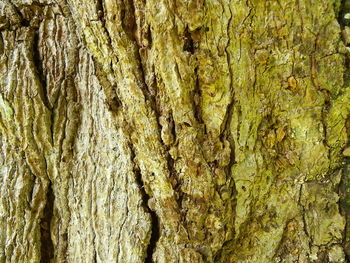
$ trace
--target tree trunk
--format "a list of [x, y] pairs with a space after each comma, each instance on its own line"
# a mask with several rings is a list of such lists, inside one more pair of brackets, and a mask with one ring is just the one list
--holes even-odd
[[29, 263], [142, 263], [188, 263], [347, 262], [350, 252], [350, 168], [348, 141], [350, 133], [350, 47], [350, 1], [330, 0], [112, 0], [0, 0], [0, 190], [0, 263], [18, 262]]

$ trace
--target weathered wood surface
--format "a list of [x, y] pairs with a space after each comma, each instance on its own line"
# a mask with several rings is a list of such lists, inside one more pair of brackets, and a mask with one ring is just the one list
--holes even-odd
[[255, 0], [37, 0], [0, 0], [0, 163], [0, 262], [104, 263], [173, 262], [190, 263], [345, 262], [350, 253], [350, 231], [346, 224], [350, 219], [350, 174], [347, 161], [350, 105], [349, 74], [350, 14], [349, 1], [329, 0], [287, 0], [283, 1]]

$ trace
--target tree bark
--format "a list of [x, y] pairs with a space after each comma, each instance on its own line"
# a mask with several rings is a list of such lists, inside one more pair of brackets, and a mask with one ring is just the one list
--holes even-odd
[[350, 150], [347, 146], [350, 133], [350, 26], [350, 1], [330, 0], [205, 0], [0, 0], [0, 190], [0, 262], [57, 263], [135, 263], [144, 262], [167, 263], [174, 262], [185, 263], [346, 262], [350, 257]]

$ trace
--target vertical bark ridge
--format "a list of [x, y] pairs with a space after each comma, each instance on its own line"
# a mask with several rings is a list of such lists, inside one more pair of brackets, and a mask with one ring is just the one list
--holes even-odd
[[[176, 137], [180, 138], [180, 157], [184, 159], [175, 164], [176, 174], [180, 177], [175, 181], [179, 182], [182, 199], [179, 204], [173, 193], [172, 184], [168, 178], [169, 174], [169, 168], [164, 162], [167, 158], [157, 134], [158, 121], [154, 119], [153, 113], [157, 115], [147, 103], [152, 100], [147, 99], [148, 92], [144, 90], [145, 80], [137, 70], [142, 61], [134, 61], [135, 43], [129, 41], [128, 32], [135, 29], [123, 28], [123, 19], [128, 16], [130, 12], [122, 11], [131, 9], [123, 5], [127, 3], [118, 2], [114, 4], [105, 1], [105, 12], [106, 24], [98, 22], [96, 11], [85, 14], [81, 11], [90, 11], [77, 7], [75, 1], [70, 1], [76, 10], [75, 19], [82, 29], [90, 50], [101, 65], [112, 65], [111, 68], [104, 68], [105, 73], [112, 86], [116, 82], [117, 92], [122, 104], [124, 114], [128, 119], [129, 132], [134, 133], [131, 137], [136, 151], [137, 160], [147, 161], [150, 165], [139, 164], [146, 187], [160, 206], [170, 206], [169, 211], [157, 209], [158, 215], [165, 230], [160, 232], [175, 237], [175, 247], [167, 242], [168, 236], [161, 236], [157, 246], [155, 258], [160, 261], [165, 261], [173, 257], [178, 257], [185, 261], [211, 259], [225, 241], [224, 232], [224, 226], [219, 226], [224, 217], [219, 210], [207, 217], [206, 212], [210, 205], [210, 196], [214, 196], [218, 203], [222, 202], [210, 178], [214, 169], [219, 185], [223, 185], [226, 177], [224, 169], [230, 162], [230, 147], [228, 141], [220, 142], [220, 129], [229, 104], [232, 91], [227, 79], [221, 87], [220, 78], [216, 83], [225, 97], [224, 102], [216, 103], [221, 111], [214, 124], [206, 114], [206, 121], [211, 130], [209, 132], [213, 138], [205, 143], [205, 152], [209, 149], [210, 154], [205, 156], [201, 154], [201, 144], [204, 138], [204, 126], [196, 121], [193, 115], [195, 102], [192, 98], [196, 83], [194, 75], [195, 71], [195, 56], [191, 57], [192, 53], [196, 53], [196, 48], [199, 44], [200, 37], [207, 29], [201, 25], [203, 3], [190, 2], [189, 8], [200, 12], [193, 18], [186, 10], [187, 6], [179, 6], [179, 15], [189, 26], [178, 24], [184, 29], [178, 33], [174, 32], [174, 39], [156, 39], [173, 45], [174, 51], [178, 49], [184, 52], [181, 58], [172, 52], [166, 55], [176, 59], [169, 64], [179, 68], [175, 75], [167, 74], [157, 65], [156, 59], [151, 63], [157, 66], [155, 70], [158, 78], [165, 84], [163, 93], [170, 99], [171, 107], [164, 112], [172, 112], [174, 120]], [[170, 79], [175, 77], [184, 96], [183, 103], [172, 95]], [[227, 42], [227, 36], [223, 40], [211, 33], [213, 45], [220, 41], [220, 56], [224, 55]], [[202, 240], [207, 233], [214, 232], [216, 227], [220, 227], [220, 235], [211, 237], [218, 240], [213, 243], [210, 237], [204, 245]], [[166, 139], [165, 133], [161, 136], [170, 147], [169, 154], [175, 158], [179, 148]], [[209, 105], [221, 96], [211, 94], [206, 93], [205, 102]], [[160, 56], [160, 66], [165, 60], [163, 51], [156, 48], [165, 49], [163, 43], [154, 49]], [[228, 186], [220, 190], [226, 199], [231, 199], [232, 192]], [[155, 36], [159, 37], [157, 28], [153, 27], [151, 18], [152, 49], [155, 42]], [[199, 190], [191, 180], [197, 180], [198, 185], [202, 185], [206, 179], [211, 183], [206, 188]], [[147, 138], [149, 145], [157, 145], [155, 152], [139, 142]], [[202, 82], [212, 81], [203, 79], [207, 74], [202, 68], [198, 85], [202, 86]], [[134, 66], [132, 71], [126, 71], [123, 66], [129, 59]], [[159, 121], [162, 127], [168, 126], [166, 116], [159, 116]], [[153, 127], [151, 133], [153, 137], [145, 137], [144, 128]], [[92, 43], [97, 40], [104, 49], [96, 50]], [[153, 159], [163, 166], [160, 170], [150, 163]], [[145, 45], [149, 38], [141, 39], [136, 38], [138, 44]], [[125, 89], [122, 79], [130, 79], [128, 90]], [[204, 51], [202, 56], [207, 58], [200, 62], [210, 63], [212, 58], [206, 56]], [[110, 46], [104, 31], [104, 25], [112, 41]], [[192, 215], [185, 212], [191, 207], [198, 211]], [[188, 236], [191, 240], [191, 247], [184, 249]], [[131, 48], [132, 52], [125, 53], [125, 42]], [[90, 23], [86, 16], [94, 18], [91, 28], [87, 27]], [[221, 60], [225, 61], [225, 67], [221, 70], [228, 71], [227, 61], [224, 56]], [[233, 213], [230, 205], [226, 209], [226, 215]], [[229, 10], [223, 6], [222, 11], [229, 16]], [[170, 193], [171, 197], [168, 201], [162, 199]], [[150, 114], [146, 117], [141, 109], [145, 109]], [[183, 216], [179, 216], [178, 203], [181, 208]], [[194, 141], [194, 148], [185, 141]], [[164, 192], [164, 183], [171, 192]], [[192, 132], [198, 136], [198, 140], [190, 134]], [[221, 154], [216, 153], [218, 149], [224, 149]], [[195, 162], [191, 164], [194, 153], [196, 157]], [[215, 20], [216, 26], [220, 27], [219, 21]], [[192, 189], [199, 192], [193, 196]], [[148, 1], [145, 8], [150, 10]], [[208, 230], [205, 224], [205, 219], [209, 225]], [[215, 2], [216, 6], [221, 6], [220, 2]], [[186, 150], [188, 146], [192, 147], [190, 151]], [[147, 13], [147, 20], [152, 17]], [[226, 24], [222, 29], [225, 34]], [[222, 223], [230, 225], [232, 230], [232, 223]], [[97, 39], [92, 35], [100, 35]], [[136, 140], [135, 135], [142, 138]], [[135, 7], [140, 3], [136, 0]], [[185, 73], [189, 68], [191, 73]], [[215, 95], [215, 100], [209, 97]], [[197, 172], [196, 165], [200, 166]], [[155, 179], [160, 182], [151, 182]], [[119, 15], [120, 21], [115, 17]], [[151, 125], [145, 123], [146, 119]], [[134, 94], [131, 98], [130, 91]], [[146, 156], [140, 158], [141, 154]], [[150, 138], [155, 142], [150, 142]]]
[[[10, 72], [9, 76], [1, 78], [1, 97], [3, 102], [1, 111], [2, 127], [2, 137], [4, 149], [8, 154], [4, 156], [6, 168], [13, 160], [17, 160], [17, 164], [11, 168], [12, 172], [8, 173], [4, 168], [3, 173], [5, 180], [2, 191], [4, 200], [10, 203], [17, 202], [17, 204], [8, 208], [11, 212], [2, 220], [1, 228], [5, 230], [2, 240], [1, 248], [2, 254], [2, 262], [24, 261], [33, 262], [39, 262], [41, 257], [40, 252], [40, 222], [43, 215], [49, 183], [48, 174], [46, 168], [46, 156], [51, 146], [48, 140], [49, 133], [47, 119], [49, 112], [41, 100], [42, 91], [43, 87], [37, 77], [37, 73], [33, 55], [33, 48], [35, 48], [35, 26], [20, 26], [21, 19], [16, 10], [9, 2], [5, 2], [4, 10], [9, 9], [13, 11], [12, 15], [17, 15], [18, 20], [16, 26], [4, 28], [1, 34], [7, 38], [4, 44], [4, 52], [1, 58], [3, 67]], [[10, 201], [14, 196], [18, 196], [18, 200]], [[24, 77], [29, 78], [27, 82]], [[12, 182], [7, 180], [12, 178]]]
[[[169, 234], [174, 235], [178, 232], [179, 218], [177, 210], [177, 205], [171, 185], [169, 182], [166, 160], [164, 157], [164, 151], [160, 144], [158, 132], [158, 125], [153, 112], [144, 94], [144, 85], [140, 69], [140, 61], [136, 60], [134, 55], [137, 49], [136, 45], [129, 39], [121, 24], [116, 19], [121, 18], [120, 13], [123, 8], [123, 3], [119, 2], [114, 3], [106, 2], [106, 7], [105, 11], [107, 14], [106, 27], [113, 39], [111, 47], [104, 41], [104, 34], [100, 22], [92, 27], [98, 34], [102, 36], [100, 45], [107, 47], [104, 50], [107, 56], [103, 55], [100, 51], [90, 50], [102, 65], [106, 65], [105, 57], [111, 60], [113, 69], [104, 69], [110, 82], [117, 83], [118, 95], [123, 106], [124, 115], [127, 121], [127, 127], [124, 128], [131, 134], [131, 140], [134, 146], [138, 164], [140, 168], [143, 179], [147, 186], [146, 190], [157, 199], [156, 206], [157, 212], [161, 219], [161, 224], [165, 226]], [[86, 14], [80, 13], [81, 9], [77, 8], [79, 20], [75, 20], [82, 23], [81, 27], [86, 28], [84, 24], [89, 22], [85, 17]], [[83, 32], [88, 43], [95, 40], [89, 32]], [[133, 66], [132, 70], [128, 70], [128, 60]], [[113, 53], [111, 48], [116, 48]], [[125, 85], [125, 80], [127, 80], [128, 85]], [[147, 158], [141, 157], [146, 154]], [[91, 16], [96, 16], [92, 12]], [[161, 208], [166, 206], [166, 210]], [[145, 140], [149, 143], [144, 144]]]
[[7, 73], [0, 76], [1, 181], [0, 254], [0, 262], [183, 262], [345, 262], [348, 251], [348, 172], [342, 154], [346, 155], [349, 90], [348, 85], [348, 1], [237, 1], [203, 0], [178, 1], [132, 0], [102, 1], [60, 0], [58, 4], [52, 1], [14, 1], [2, 0], [0, 6], [0, 71]]
[[[212, 17], [208, 14], [208, 21], [206, 21], [203, 3], [194, 1], [187, 4], [172, 5], [164, 2], [158, 3], [159, 10], [150, 8], [156, 3], [147, 2], [148, 10], [152, 11], [148, 16], [151, 25], [152, 35], [152, 51], [156, 54], [154, 62], [157, 74], [164, 84], [158, 87], [164, 91], [170, 102], [170, 107], [174, 120], [176, 142], [171, 145], [170, 154], [174, 159], [179, 185], [178, 192], [181, 197], [181, 207], [184, 214], [183, 218], [189, 233], [189, 242], [191, 250], [182, 250], [182, 255], [184, 262], [191, 261], [213, 260], [215, 253], [223, 243], [220, 226], [223, 230], [227, 222], [222, 222], [223, 214], [214, 209], [212, 214], [205, 212], [214, 202], [221, 209], [213, 181], [210, 177], [216, 177], [219, 185], [225, 184], [225, 176], [222, 167], [226, 166], [230, 151], [226, 142], [222, 143], [218, 142], [220, 131], [220, 114], [225, 114], [227, 100], [232, 92], [227, 82], [220, 83], [218, 79], [217, 84], [210, 78], [214, 75], [210, 70], [214, 70], [215, 56], [210, 57], [210, 51], [206, 48], [211, 44], [217, 44], [215, 40], [222, 38], [223, 50], [226, 44], [227, 38], [221, 36], [221, 30], [219, 35], [212, 35], [216, 28], [205, 36], [206, 32], [210, 30], [206, 24], [219, 26], [219, 22], [209, 21]], [[156, 258], [161, 262], [166, 261], [166, 253], [159, 248]], [[206, 115], [203, 109], [208, 110], [204, 106], [216, 106], [220, 109], [211, 111], [211, 116]], [[230, 200], [230, 189], [223, 189], [221, 193]], [[225, 96], [223, 100], [219, 100], [221, 93], [215, 94], [216, 89], [221, 89]], [[207, 82], [212, 83], [212, 93], [208, 96], [209, 88]], [[215, 237], [208, 234], [208, 239], [204, 238], [208, 233], [214, 232], [217, 226]], [[195, 118], [195, 112], [202, 112], [201, 118]], [[218, 117], [219, 121], [212, 122], [212, 118]], [[220, 3], [214, 2], [216, 11]], [[198, 191], [200, 185], [206, 190]], [[214, 156], [220, 152], [219, 148], [223, 149], [220, 155]], [[227, 239], [230, 232], [229, 226], [227, 232]], [[173, 70], [164, 70], [168, 68], [173, 66]], [[207, 181], [208, 185], [203, 185], [203, 181]], [[194, 91], [197, 84], [198, 92]], [[163, 31], [169, 32], [164, 36]], [[204, 40], [208, 38], [208, 44]], [[196, 73], [198, 67], [198, 78]], [[229, 10], [225, 9], [224, 14]], [[203, 124], [200, 123], [203, 117]], [[204, 227], [203, 222], [207, 223]], [[191, 134], [195, 134], [192, 138]], [[234, 218], [230, 216], [226, 218]]]
[[[23, 185], [33, 197], [31, 210], [39, 216], [29, 220], [33, 230], [28, 232], [32, 245], [29, 250], [19, 249], [17, 239], [12, 241], [13, 245], [8, 246], [11, 233], [5, 232], [1, 237], [1, 251], [6, 244], [7, 248], [0, 258], [6, 262], [49, 262], [89, 262], [98, 261], [142, 262], [147, 245], [145, 240], [149, 239], [149, 220], [140, 207], [137, 200], [141, 200], [135, 180], [126, 180], [125, 187], [128, 191], [121, 190], [118, 184], [131, 174], [122, 167], [130, 167], [130, 163], [122, 164], [127, 154], [112, 144], [122, 144], [123, 136], [114, 133], [119, 130], [112, 126], [103, 103], [104, 98], [99, 95], [100, 85], [96, 79], [91, 57], [83, 50], [78, 49], [75, 27], [62, 0], [62, 7], [39, 5], [46, 17], [35, 25], [36, 39], [34, 30], [22, 28], [20, 21], [15, 20], [16, 9], [5, 5], [5, 15], [10, 14], [10, 24], [5, 24], [2, 33], [5, 37], [4, 48], [9, 55], [0, 57], [6, 62], [15, 55], [10, 63], [19, 68], [18, 52], [10, 41], [13, 28], [19, 36], [19, 48], [35, 49], [36, 59], [27, 52], [23, 58], [24, 63], [28, 63], [35, 84], [30, 91], [33, 95], [33, 102], [30, 96], [17, 97], [17, 93], [24, 94], [26, 87], [25, 77], [2, 78], [2, 128], [12, 147], [22, 148], [23, 144], [29, 144], [24, 153], [29, 166], [18, 163], [21, 169], [28, 167], [33, 172], [26, 172], [27, 178]], [[88, 140], [99, 140], [98, 145], [104, 145], [105, 149], [109, 148], [106, 160], [86, 157], [83, 152], [75, 156], [76, 149], [85, 149]], [[17, 6], [29, 21], [35, 21], [40, 14], [38, 10], [31, 15], [32, 6]], [[48, 174], [55, 198], [53, 204], [45, 199], [52, 194], [45, 191], [49, 184], [49, 179], [31, 179], [35, 175], [43, 174]], [[115, 137], [106, 142], [98, 135], [102, 129], [101, 124]], [[89, 156], [104, 155], [104, 151], [94, 147], [90, 144]], [[9, 195], [15, 190], [6, 180], [1, 189], [9, 188]], [[84, 129], [79, 129], [81, 122], [92, 131], [94, 135], [85, 133]], [[83, 178], [84, 172], [92, 175], [89, 185]], [[53, 206], [52, 217], [45, 212], [44, 206], [49, 207]], [[16, 219], [22, 224], [21, 209], [18, 209]], [[94, 254], [85, 253], [87, 245], [93, 247]], [[107, 180], [109, 188], [101, 188], [101, 183]], [[125, 245], [138, 243], [132, 251]], [[119, 207], [119, 199], [125, 199], [123, 207]], [[91, 216], [87, 222], [84, 216], [87, 211]], [[18, 160], [12, 154], [7, 161]], [[6, 230], [6, 220], [2, 222], [1, 228]], [[45, 155], [35, 155], [41, 148]], [[46, 86], [42, 85], [41, 77], [46, 79]], [[21, 238], [21, 232], [13, 228], [17, 235]], [[24, 202], [26, 198], [19, 196], [19, 202]], [[92, 195], [86, 195], [83, 189], [87, 189]], [[9, 213], [8, 218], [13, 221], [14, 215]], [[125, 210], [125, 219], [119, 220]], [[11, 120], [13, 115], [17, 118], [16, 122]], [[110, 249], [104, 249], [107, 242]], [[104, 201], [107, 194], [109, 202]], [[14, 176], [21, 178], [21, 173]], [[84, 233], [85, 229], [89, 229], [88, 233]], [[25, 134], [25, 139], [19, 134]], [[116, 163], [118, 168], [112, 168]], [[40, 224], [42, 229], [40, 238]], [[75, 242], [79, 238], [80, 244]], [[103, 205], [100, 209], [98, 203]], [[34, 163], [32, 157], [36, 157]]]

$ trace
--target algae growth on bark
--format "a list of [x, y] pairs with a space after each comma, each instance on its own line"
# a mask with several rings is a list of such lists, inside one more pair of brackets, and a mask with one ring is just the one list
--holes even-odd
[[0, 0], [0, 263], [151, 263], [212, 263], [347, 262], [350, 256], [350, 161], [349, 157], [350, 111], [350, 2], [337, 0], [73, 0]]

